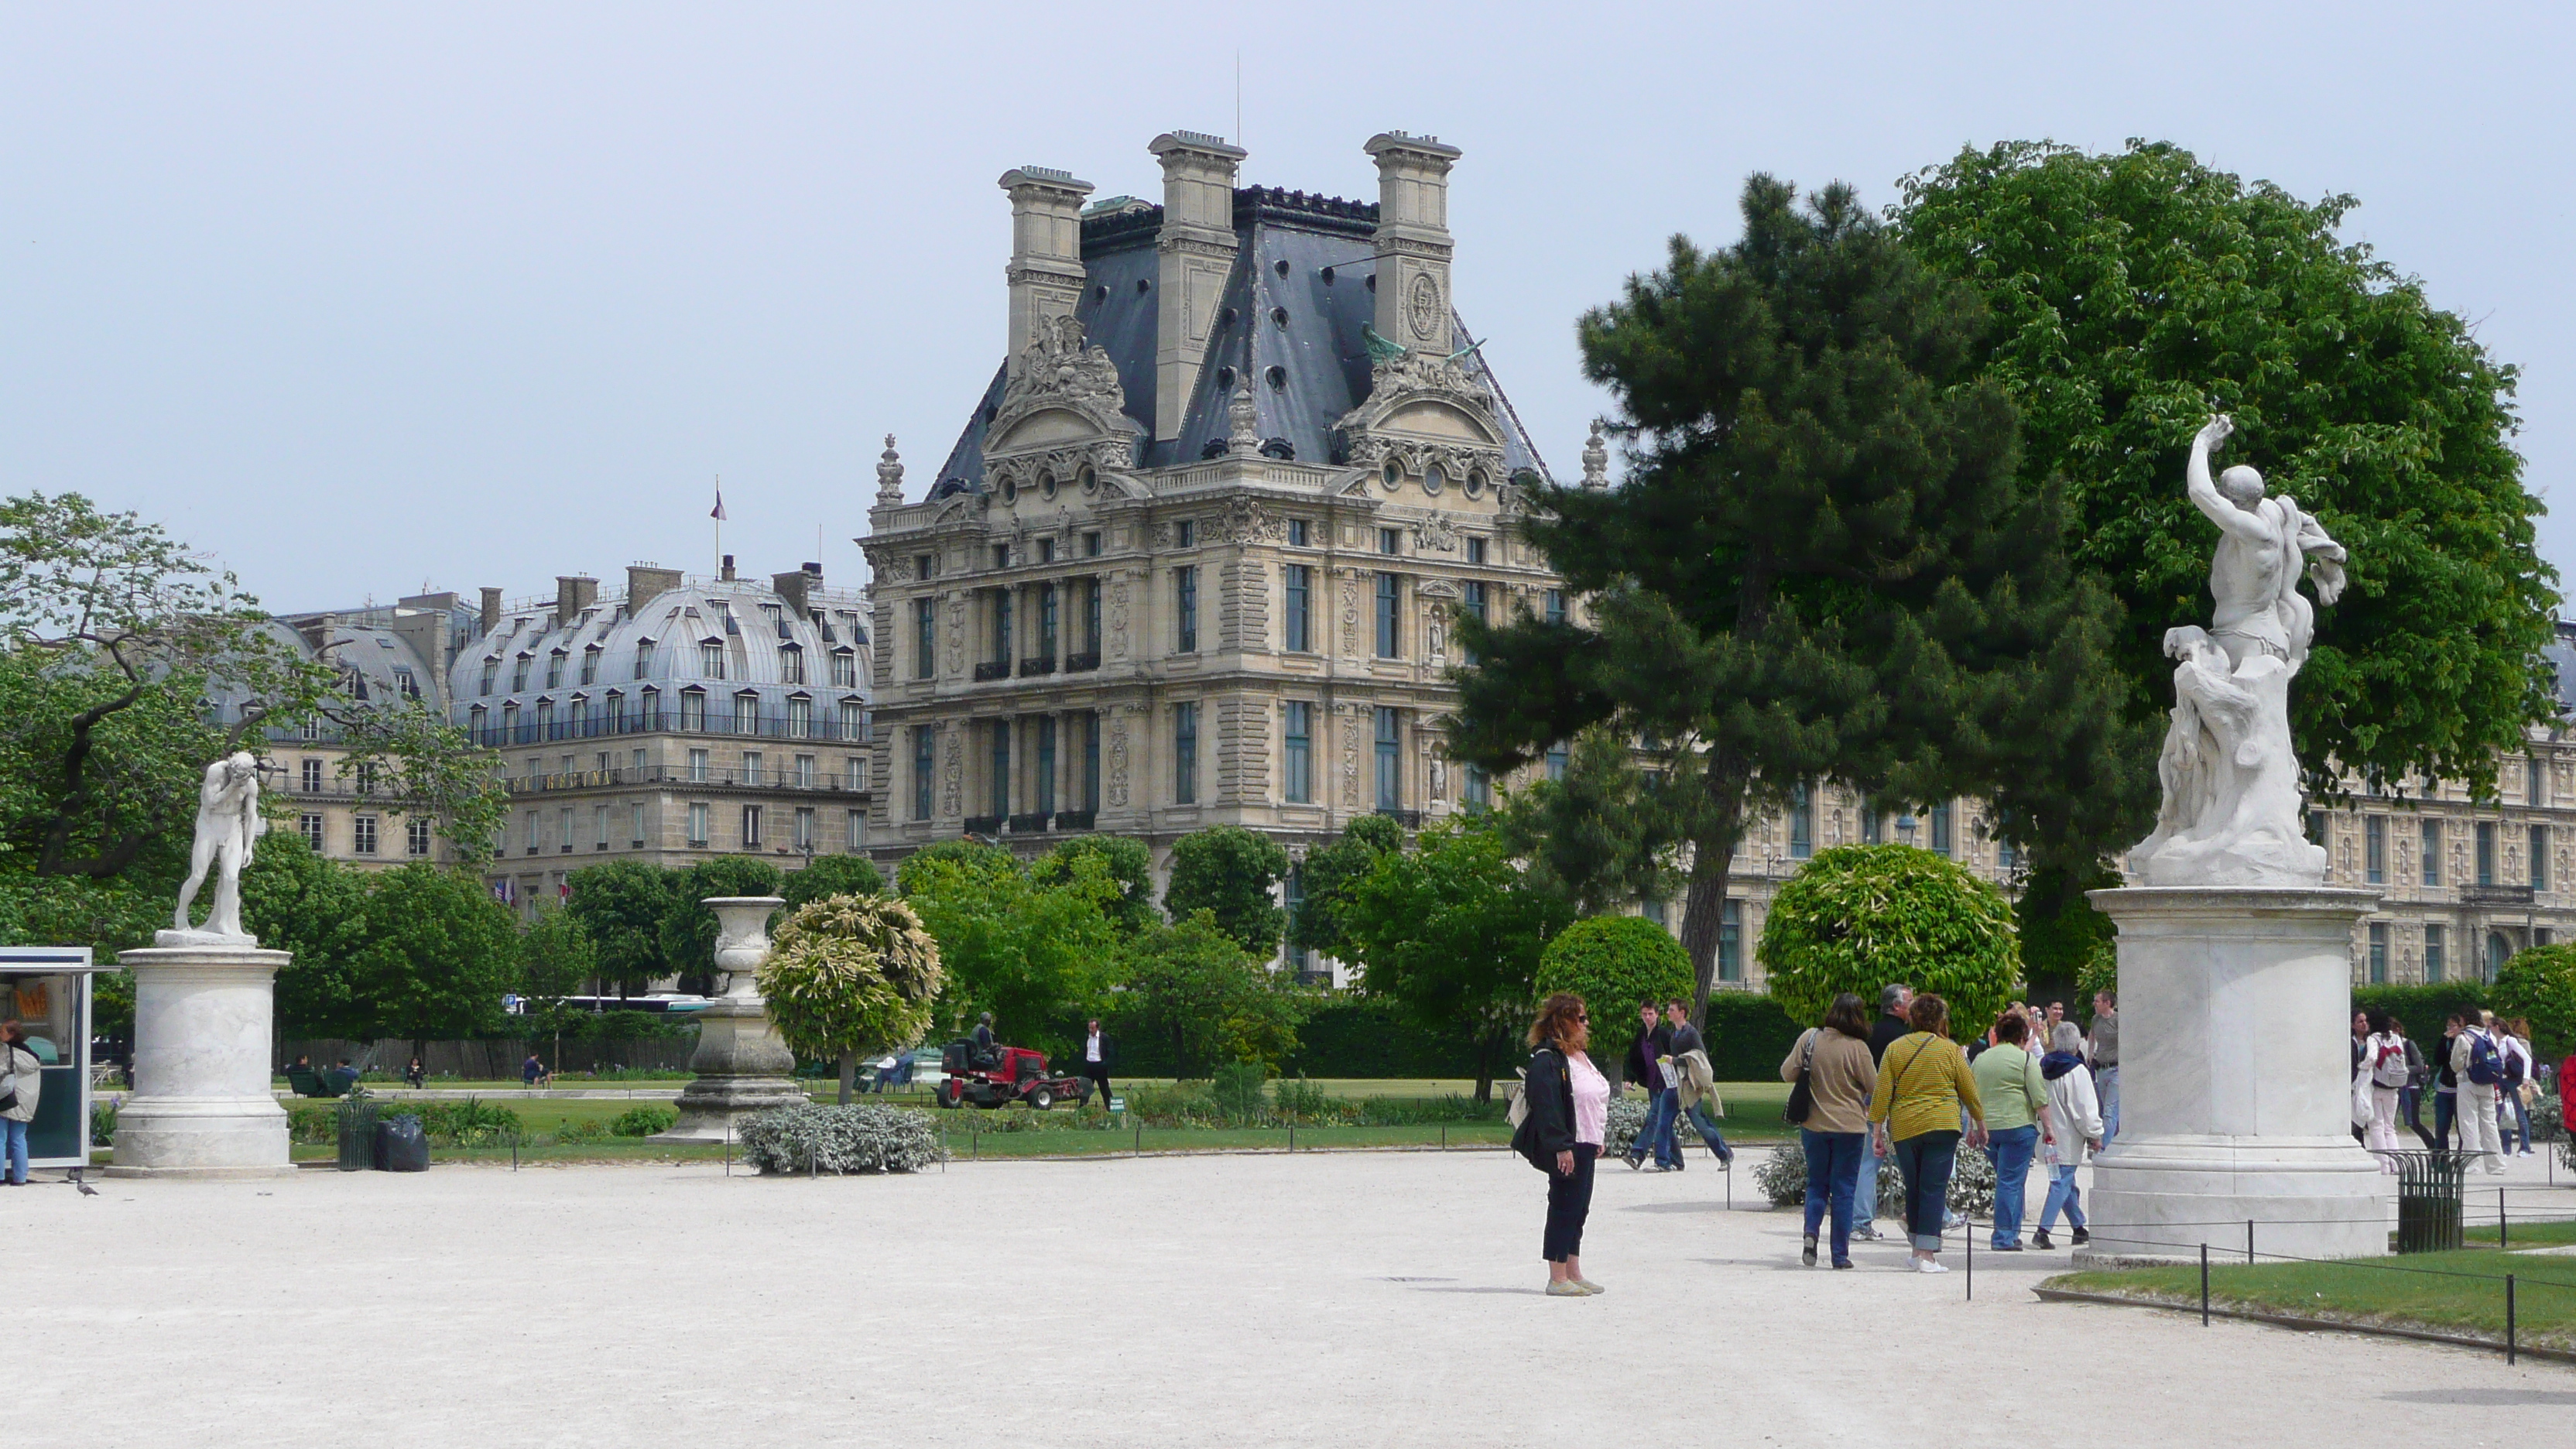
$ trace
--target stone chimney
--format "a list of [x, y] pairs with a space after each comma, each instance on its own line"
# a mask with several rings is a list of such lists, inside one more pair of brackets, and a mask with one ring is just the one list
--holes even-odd
[[480, 590], [480, 633], [490, 635], [497, 627], [501, 617], [502, 590], [497, 587], [484, 586]]
[[810, 591], [821, 582], [819, 564], [812, 564], [795, 571], [772, 574], [772, 589], [785, 603], [793, 617], [800, 619], [808, 617], [810, 612]]
[[598, 580], [585, 576], [557, 576], [558, 592], [555, 603], [555, 616], [558, 627], [567, 625], [583, 610], [595, 603], [598, 593]]
[[1074, 313], [1087, 275], [1081, 260], [1079, 214], [1084, 199], [1095, 188], [1062, 170], [1025, 165], [1003, 174], [998, 183], [1011, 199], [1013, 224], [1013, 252], [1005, 274], [1008, 285], [1008, 370], [1014, 378], [1040, 325]]
[[721, 557], [719, 581], [728, 582], [736, 581], [737, 577], [735, 555], [726, 554]]
[[1238, 164], [1249, 154], [1218, 137], [1178, 130], [1154, 138], [1148, 148], [1161, 164], [1164, 177], [1164, 212], [1158, 239], [1155, 438], [1175, 439], [1183, 423], [1238, 246], [1231, 213]]
[[1377, 254], [1374, 327], [1383, 337], [1417, 351], [1445, 355], [1452, 350], [1450, 273], [1454, 244], [1446, 223], [1447, 176], [1462, 151], [1433, 139], [1389, 131], [1371, 138], [1363, 148], [1377, 163], [1380, 175], [1380, 215], [1373, 248]]
[[662, 594], [680, 588], [683, 578], [680, 571], [641, 563], [628, 566], [625, 608], [629, 618], [640, 618], [644, 607]]

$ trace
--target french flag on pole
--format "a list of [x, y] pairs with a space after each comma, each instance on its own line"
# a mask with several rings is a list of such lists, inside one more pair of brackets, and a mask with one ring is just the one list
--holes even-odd
[[727, 517], [722, 498], [720, 480], [716, 485], [714, 506], [709, 517], [719, 522], [725, 521]]

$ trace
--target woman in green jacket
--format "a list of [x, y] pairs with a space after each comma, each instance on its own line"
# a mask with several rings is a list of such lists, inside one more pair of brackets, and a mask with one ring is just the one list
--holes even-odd
[[1948, 1005], [1935, 994], [1917, 995], [1907, 1015], [1913, 1030], [1889, 1044], [1881, 1058], [1868, 1114], [1880, 1156], [1895, 1155], [1905, 1184], [1904, 1215], [1916, 1272], [1948, 1272], [1939, 1260], [1947, 1190], [1958, 1144], [1984, 1145], [1984, 1107], [1964, 1051], [1950, 1038]]

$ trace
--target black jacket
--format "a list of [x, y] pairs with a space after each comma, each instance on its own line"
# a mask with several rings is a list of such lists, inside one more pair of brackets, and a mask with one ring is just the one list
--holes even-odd
[[1872, 1029], [1869, 1042], [1874, 1060], [1882, 1060], [1887, 1047], [1895, 1041], [1910, 1033], [1913, 1029], [1905, 1018], [1882, 1011]]
[[1551, 1044], [1533, 1052], [1525, 1080], [1525, 1099], [1529, 1108], [1525, 1122], [1534, 1165], [1551, 1168], [1556, 1153], [1572, 1150], [1576, 1144], [1576, 1125], [1569, 1067], [1563, 1054]]
[[1659, 1023], [1650, 1031], [1640, 1031], [1633, 1040], [1626, 1058], [1625, 1072], [1626, 1080], [1650, 1089], [1672, 1086], [1661, 1079], [1660, 1069], [1654, 1066], [1654, 1059], [1671, 1053], [1672, 1029], [1667, 1025]]

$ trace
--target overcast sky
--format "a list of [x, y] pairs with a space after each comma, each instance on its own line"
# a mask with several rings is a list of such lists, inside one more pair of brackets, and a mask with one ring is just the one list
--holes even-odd
[[[2576, 323], [2567, 240], [2576, 173], [2567, 7], [2109, 6], [1115, 5], [69, 5], [0, 3], [0, 492], [77, 490], [155, 520], [226, 562], [271, 607], [293, 611], [494, 583], [515, 597], [642, 560], [712, 572], [711, 487], [724, 478], [724, 548], [762, 574], [819, 557], [834, 582], [854, 582], [882, 434], [898, 434], [918, 498], [1002, 355], [1008, 224], [997, 176], [1024, 162], [1065, 168], [1110, 193], [1160, 197], [1148, 140], [1178, 126], [1239, 138], [1246, 181], [1374, 199], [1367, 136], [1403, 128], [1463, 147], [1451, 190], [1458, 304], [1553, 468], [1566, 474], [1604, 397], [1577, 375], [1572, 319], [1658, 259], [1668, 234], [1731, 241], [1739, 183], [1757, 169], [1810, 185], [1843, 178], [1884, 204], [1901, 176], [1973, 144], [2040, 136], [2106, 150], [2143, 135], [2299, 194], [2359, 196], [2350, 227], [2520, 368], [2527, 484], [2546, 499], [2576, 463]], [[2543, 555], [2576, 576], [2576, 506], [2542, 524]]]

